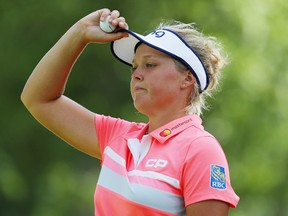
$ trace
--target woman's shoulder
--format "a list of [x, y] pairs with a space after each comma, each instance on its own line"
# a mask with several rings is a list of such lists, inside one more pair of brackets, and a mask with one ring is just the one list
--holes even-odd
[[145, 123], [137, 122], [126, 120], [122, 118], [99, 114], [95, 114], [95, 124], [102, 127], [113, 128], [114, 130], [117, 129], [121, 129], [126, 130], [126, 132], [132, 131], [135, 130], [141, 130], [142, 128], [147, 126], [147, 124]]

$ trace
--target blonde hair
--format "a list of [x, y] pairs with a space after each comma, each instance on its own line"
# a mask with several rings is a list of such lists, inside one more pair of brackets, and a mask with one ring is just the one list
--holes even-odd
[[221, 76], [221, 71], [227, 63], [227, 56], [222, 55], [223, 49], [221, 44], [215, 37], [202, 35], [202, 33], [198, 31], [193, 23], [187, 24], [177, 21], [174, 20], [170, 21], [164, 21], [160, 23], [157, 29], [167, 29], [171, 30], [175, 32], [183, 38], [190, 47], [191, 47], [201, 60], [208, 74], [209, 80], [209, 84], [206, 90], [201, 93], [197, 82], [195, 82], [190, 101], [186, 108], [186, 112], [189, 114], [194, 114], [201, 115], [203, 110], [208, 109], [208, 107], [206, 104], [206, 98], [211, 97], [213, 92], [217, 89]]

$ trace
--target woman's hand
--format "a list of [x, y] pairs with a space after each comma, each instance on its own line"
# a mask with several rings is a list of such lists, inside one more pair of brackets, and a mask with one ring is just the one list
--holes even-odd
[[[104, 8], [106, 9], [101, 9], [91, 13], [80, 20], [76, 23], [74, 27], [80, 29], [85, 43], [98, 43], [109, 42], [128, 36], [128, 34], [123, 32], [117, 32], [117, 30], [122, 29], [128, 29], [128, 25], [126, 22], [124, 17], [120, 17], [120, 12], [117, 10], [109, 11], [111, 10]], [[105, 19], [110, 15], [109, 23], [117, 27], [116, 31], [111, 33], [107, 33], [101, 30], [100, 25], [100, 21], [105, 21]]]

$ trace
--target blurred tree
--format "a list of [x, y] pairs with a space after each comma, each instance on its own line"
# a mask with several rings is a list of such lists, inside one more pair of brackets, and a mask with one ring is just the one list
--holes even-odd
[[[210, 100], [211, 110], [204, 114], [204, 123], [207, 129], [219, 139], [227, 155], [231, 171], [232, 184], [241, 198], [238, 208], [230, 211], [232, 216], [255, 216], [288, 215], [288, 187], [286, 183], [288, 155], [287, 135], [288, 123], [287, 109], [288, 105], [287, 94], [288, 75], [287, 70], [288, 42], [286, 38], [288, 31], [286, 27], [288, 2], [284, 0], [229, 1], [225, 0], [171, 1], [158, 0], [136, 1], [128, 0], [103, 2], [71, 0], [41, 2], [30, 0], [15, 3], [0, 0], [1, 53], [0, 90], [1, 108], [0, 135], [1, 139], [0, 152], [0, 215], [6, 216], [21, 215], [93, 215], [93, 195], [98, 176], [99, 162], [92, 158], [81, 153], [67, 145], [38, 124], [25, 109], [19, 98], [23, 87], [32, 70], [40, 59], [71, 25], [83, 16], [96, 9], [104, 7], [120, 10], [122, 15], [126, 17], [131, 29], [142, 34], [152, 29], [163, 19], [174, 19], [186, 22], [195, 22], [204, 33], [214, 35], [222, 41], [231, 59], [231, 63], [226, 69], [221, 91]], [[129, 69], [113, 58], [108, 45], [94, 45], [89, 45], [76, 64], [68, 84], [66, 94], [93, 111], [136, 121], [146, 121], [145, 117], [136, 112], [132, 105], [129, 90]]]

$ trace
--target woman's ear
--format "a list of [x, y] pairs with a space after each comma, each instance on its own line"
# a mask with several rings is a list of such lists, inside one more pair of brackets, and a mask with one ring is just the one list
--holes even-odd
[[182, 88], [186, 88], [191, 86], [194, 85], [195, 81], [195, 79], [193, 75], [190, 71], [191, 70], [187, 70], [184, 74], [184, 78], [181, 86]]

